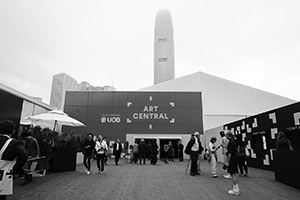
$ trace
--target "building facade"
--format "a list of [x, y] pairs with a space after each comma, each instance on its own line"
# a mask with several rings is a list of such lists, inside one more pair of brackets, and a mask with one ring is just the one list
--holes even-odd
[[155, 23], [154, 38], [154, 84], [162, 83], [163, 82], [174, 79], [175, 75], [175, 68], [174, 51], [173, 28], [171, 15], [169, 10], [160, 10], [156, 15]]
[[58, 109], [59, 109], [63, 110], [64, 106], [65, 98], [65, 94], [67, 90], [77, 90], [77, 81], [72, 77], [65, 73], [54, 74], [52, 81], [51, 93], [50, 100], [50, 105]]
[[177, 147], [179, 139], [185, 146], [190, 138], [192, 133], [196, 131], [203, 134], [202, 105], [201, 92], [120, 92], [98, 91], [67, 91], [66, 96], [65, 111], [71, 116], [84, 123], [87, 127], [63, 127], [63, 132], [68, 132], [74, 129], [76, 133], [83, 134], [92, 133], [97, 136], [100, 134], [107, 137], [107, 140], [111, 145], [118, 137], [123, 144], [133, 145], [134, 141], [139, 140], [143, 138], [147, 143], [155, 139], [162, 150], [163, 146], [171, 141], [177, 155]]

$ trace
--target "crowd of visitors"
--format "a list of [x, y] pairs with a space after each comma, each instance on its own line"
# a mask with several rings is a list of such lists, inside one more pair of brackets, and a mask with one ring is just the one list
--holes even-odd
[[[217, 137], [211, 137], [208, 147], [205, 151], [200, 140], [200, 134], [196, 131], [191, 137], [186, 146], [183, 145], [180, 139], [177, 144], [170, 141], [162, 145], [162, 149], [159, 148], [156, 139], [147, 140], [147, 145], [144, 139], [135, 140], [134, 144], [124, 149], [119, 138], [116, 138], [114, 143], [110, 146], [107, 142], [106, 138], [101, 135], [95, 136], [91, 133], [88, 134], [83, 143], [83, 162], [86, 174], [91, 174], [91, 161], [94, 157], [96, 161], [96, 165], [100, 174], [104, 174], [104, 166], [107, 165], [107, 160], [110, 155], [110, 147], [113, 151], [115, 165], [119, 165], [119, 161], [123, 152], [126, 155], [130, 154], [130, 163], [135, 164], [145, 165], [147, 160], [153, 165], [156, 165], [158, 156], [167, 164], [170, 162], [174, 162], [174, 158], [177, 157], [179, 162], [183, 162], [183, 152], [189, 156], [187, 166], [187, 170], [190, 164], [190, 175], [195, 176], [200, 175], [201, 170], [200, 165], [202, 158], [207, 159], [211, 165], [211, 178], [218, 178], [217, 169], [217, 163], [218, 159], [217, 152], [221, 147], [223, 159], [223, 164], [222, 168], [225, 172], [223, 177], [232, 179], [233, 188], [227, 192], [232, 195], [239, 195], [240, 191], [237, 177], [240, 176], [248, 177], [247, 156], [249, 156], [248, 150], [241, 134], [237, 135], [233, 135], [231, 131], [220, 131], [221, 142], [217, 145]], [[21, 141], [11, 138], [15, 131], [15, 126], [14, 122], [8, 120], [0, 121], [0, 163], [1, 171], [3, 171], [0, 183], [0, 199], [6, 199], [6, 195], [12, 194], [12, 177], [17, 174], [24, 174], [24, 182], [20, 185], [25, 186], [32, 181], [32, 175], [25, 171], [29, 171], [32, 164], [32, 160], [40, 156], [40, 152], [39, 145], [36, 139], [32, 137], [32, 133], [30, 129], [24, 129], [21, 134]], [[291, 142], [289, 141], [284, 132], [278, 132], [276, 145], [278, 150], [292, 150]], [[202, 157], [203, 150], [205, 152]]]

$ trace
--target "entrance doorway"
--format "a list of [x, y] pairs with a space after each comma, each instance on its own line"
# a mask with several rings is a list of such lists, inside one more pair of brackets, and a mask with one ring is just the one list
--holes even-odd
[[174, 150], [174, 154], [173, 158], [178, 158], [178, 141], [181, 139], [169, 138], [165, 139], [165, 138], [163, 139], [159, 139], [160, 143], [159, 141], [160, 147], [159, 145], [160, 151], [160, 159], [163, 159], [164, 154], [165, 156], [164, 152], [164, 148], [166, 144], [167, 146], [169, 143], [170, 142], [171, 142]]

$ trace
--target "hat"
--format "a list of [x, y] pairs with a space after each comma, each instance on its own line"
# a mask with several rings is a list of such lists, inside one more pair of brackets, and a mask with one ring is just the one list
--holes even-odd
[[200, 135], [200, 133], [196, 131], [193, 135], [196, 136], [196, 135]]

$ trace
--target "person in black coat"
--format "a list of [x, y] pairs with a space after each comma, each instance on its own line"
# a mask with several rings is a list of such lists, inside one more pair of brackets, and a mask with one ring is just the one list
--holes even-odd
[[87, 137], [84, 142], [84, 146], [83, 153], [84, 157], [83, 159], [83, 163], [86, 169], [85, 172], [86, 174], [90, 174], [91, 164], [91, 160], [94, 154], [95, 148], [95, 141], [93, 140], [93, 136], [94, 137], [92, 133], [89, 133], [87, 136]]
[[[28, 153], [24, 147], [21, 141], [13, 139], [11, 141], [3, 153], [2, 156], [1, 160], [8, 161], [14, 161], [16, 158], [16, 162], [14, 165], [12, 170], [13, 174], [14, 175], [18, 174], [22, 169], [27, 160], [28, 156]], [[7, 120], [4, 120], [0, 121], [0, 148], [1, 150], [7, 140], [11, 138], [15, 131], [15, 124], [13, 121]], [[6, 195], [1, 195], [1, 192], [0, 194], [0, 199], [6, 199]], [[12, 176], [11, 179], [12, 181]]]
[[197, 166], [198, 154], [202, 152], [203, 148], [200, 141], [200, 136], [199, 132], [194, 132], [196, 133], [193, 133], [186, 147], [185, 152], [186, 154], [190, 155], [191, 164], [190, 173], [191, 176], [200, 175], [200, 174], [197, 169]]
[[151, 144], [151, 150], [152, 154], [151, 155], [151, 159], [150, 163], [154, 165], [156, 165], [157, 161], [158, 147], [156, 140], [157, 139], [154, 139]]
[[142, 158], [143, 160], [143, 164], [145, 164], [146, 154], [146, 145], [144, 139], [141, 139], [141, 140], [138, 146], [139, 152], [139, 156], [140, 166], [142, 162]]
[[121, 139], [117, 138], [113, 146], [113, 153], [115, 157], [115, 165], [119, 165], [118, 164], [122, 151], [122, 143], [121, 145], [120, 140]]
[[183, 149], [184, 147], [181, 140], [179, 140], [178, 143], [178, 150], [179, 162], [183, 162]]

